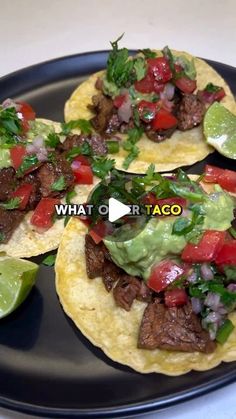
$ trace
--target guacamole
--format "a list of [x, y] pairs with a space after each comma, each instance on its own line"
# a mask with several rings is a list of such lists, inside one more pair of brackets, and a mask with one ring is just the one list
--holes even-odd
[[1, 148], [0, 146], [0, 169], [9, 167], [10, 165], [11, 167], [10, 150], [6, 148]]
[[[170, 256], [174, 257], [180, 254], [186, 245], [187, 241], [185, 236], [172, 234], [172, 229], [177, 217], [164, 217], [160, 218], [152, 218], [146, 225], [142, 232], [133, 239], [123, 242], [115, 242], [103, 240], [109, 251], [112, 258], [115, 263], [126, 271], [129, 275], [139, 276], [146, 279], [150, 276], [150, 272], [153, 265], [159, 262], [163, 259]], [[202, 209], [204, 214], [204, 222], [201, 228], [222, 231], [227, 230], [231, 225], [233, 218], [234, 201], [227, 192], [225, 192], [217, 185], [214, 193], [206, 196], [202, 205]], [[186, 217], [191, 218], [191, 211]]]
[[28, 132], [27, 133], [27, 140], [33, 140], [36, 136], [40, 136], [39, 135], [45, 139], [47, 138], [50, 133], [54, 133], [55, 131], [53, 124], [47, 124], [43, 122], [38, 120], [33, 120], [35, 121], [30, 121], [30, 128]]

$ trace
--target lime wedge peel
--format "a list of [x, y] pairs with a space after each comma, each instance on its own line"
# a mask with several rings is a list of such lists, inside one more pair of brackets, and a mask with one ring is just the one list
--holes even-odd
[[222, 105], [216, 102], [210, 106], [205, 115], [203, 124], [204, 134], [206, 138], [207, 143], [213, 146], [218, 152], [227, 157], [232, 159], [236, 159], [236, 116], [227, 109]]
[[0, 260], [0, 319], [6, 316], [11, 313], [25, 300], [32, 288], [35, 283], [36, 277], [37, 272], [39, 267], [34, 263], [29, 261], [18, 259], [5, 257], [1, 257]]

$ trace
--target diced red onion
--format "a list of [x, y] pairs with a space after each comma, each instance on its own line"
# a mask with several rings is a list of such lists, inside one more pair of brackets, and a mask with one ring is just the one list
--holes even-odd
[[203, 263], [200, 268], [202, 276], [204, 280], [212, 280], [214, 277], [214, 275], [209, 265], [205, 263]]
[[189, 283], [193, 283], [196, 282], [197, 278], [197, 276], [196, 272], [193, 271], [187, 278], [187, 280]]
[[36, 148], [42, 148], [44, 145], [44, 141], [43, 137], [42, 137], [38, 135], [38, 136], [35, 137], [32, 143]]
[[76, 170], [75, 171], [79, 169], [81, 165], [81, 162], [76, 160], [74, 160], [71, 165], [72, 170]]
[[232, 292], [236, 292], [236, 283], [230, 283], [227, 287], [228, 290]]
[[171, 101], [173, 99], [175, 91], [175, 86], [171, 83], [166, 83], [164, 89], [160, 94], [160, 98], [164, 100], [167, 99], [165, 100]]
[[217, 311], [221, 305], [220, 300], [220, 295], [212, 292], [210, 292], [206, 295], [208, 296], [205, 298], [204, 304], [212, 309], [212, 310]]
[[21, 105], [16, 103], [15, 103], [12, 99], [8, 98], [7, 99], [3, 101], [2, 106], [4, 109], [9, 108], [15, 108], [17, 112], [18, 110], [19, 112]]
[[222, 319], [222, 317], [218, 312], [212, 311], [212, 312], [208, 314], [205, 318], [206, 323], [214, 323], [218, 325], [221, 323]]
[[192, 296], [191, 301], [193, 311], [195, 314], [199, 314], [201, 311], [203, 307], [202, 301], [199, 298], [193, 297]]
[[121, 122], [125, 122], [128, 123], [132, 115], [132, 104], [130, 99], [128, 95], [127, 94], [126, 99], [123, 103], [119, 108], [117, 114], [118, 112], [118, 116]]
[[27, 144], [26, 149], [27, 154], [36, 154], [38, 150], [32, 143], [31, 144]]

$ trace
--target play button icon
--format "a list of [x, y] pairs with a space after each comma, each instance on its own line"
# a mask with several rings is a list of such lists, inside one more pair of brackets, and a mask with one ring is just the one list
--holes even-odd
[[109, 212], [108, 219], [111, 223], [116, 221], [117, 220], [130, 213], [131, 212], [131, 208], [128, 206], [113, 198], [110, 198], [108, 202], [109, 206]]

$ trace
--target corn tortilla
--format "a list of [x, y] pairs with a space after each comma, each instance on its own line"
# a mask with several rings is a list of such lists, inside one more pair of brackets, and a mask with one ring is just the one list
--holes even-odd
[[[160, 143], [154, 143], [144, 134], [138, 144], [140, 151], [140, 155], [130, 165], [128, 171], [135, 173], [142, 173], [146, 171], [150, 163], [154, 163], [156, 170], [160, 172], [169, 171], [182, 166], [191, 165], [203, 159], [215, 150], [206, 143], [201, 125], [185, 132], [176, 130], [171, 137]], [[66, 122], [80, 118], [85, 119], [89, 119], [93, 117], [93, 113], [86, 107], [91, 103], [92, 96], [98, 93], [95, 84], [97, 77], [102, 75], [105, 71], [101, 71], [92, 75], [75, 90], [65, 105], [64, 113]], [[208, 82], [221, 86], [225, 89], [226, 94], [221, 103], [232, 112], [236, 113], [236, 107], [234, 97], [229, 87], [221, 76], [208, 64], [203, 60], [198, 58], [194, 58], [195, 65], [197, 73], [197, 89], [203, 89]], [[123, 170], [122, 164], [127, 153], [121, 147], [119, 153], [109, 156], [116, 159], [116, 168]], [[184, 52], [178, 52], [173, 50], [174, 55], [185, 55], [188, 59], [192, 59], [192, 56]], [[160, 51], [156, 51], [158, 55], [161, 55]], [[122, 139], [127, 138], [123, 134]], [[79, 130], [74, 132], [80, 132]]]
[[[55, 268], [56, 274], [56, 289], [61, 303], [64, 310], [84, 335], [96, 346], [102, 349], [106, 355], [114, 361], [128, 366], [141, 373], [161, 373], [172, 376], [184, 374], [191, 370], [202, 371], [208, 370], [223, 362], [231, 362], [236, 360], [236, 327], [234, 330], [224, 345], [217, 344], [216, 350], [210, 354], [204, 354], [199, 352], [189, 353], [156, 349], [152, 350], [137, 349], [138, 333], [146, 303], [135, 300], [129, 313], [116, 305], [112, 293], [107, 292], [101, 278], [89, 279], [86, 272], [85, 251], [85, 235], [87, 230], [83, 223], [74, 217], [68, 224], [63, 233], [57, 256]], [[230, 321], [236, 326], [236, 312], [229, 314]], [[208, 192], [211, 189], [206, 184]]]

